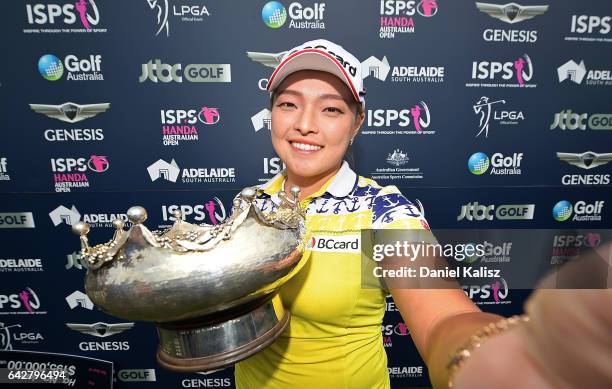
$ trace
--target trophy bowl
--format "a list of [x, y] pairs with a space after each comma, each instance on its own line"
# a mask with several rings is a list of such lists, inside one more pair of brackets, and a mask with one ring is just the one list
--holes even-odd
[[128, 218], [134, 225], [125, 231], [123, 221], [115, 220], [115, 234], [110, 242], [92, 247], [88, 243], [89, 226], [81, 221], [72, 228], [81, 238], [81, 260], [88, 269], [85, 280], [86, 291], [92, 302], [109, 314], [124, 319], [154, 322], [159, 332], [158, 363], [168, 369], [181, 372], [196, 372], [224, 368], [248, 357], [272, 343], [281, 333], [289, 322], [290, 314], [283, 306], [278, 292], [279, 288], [301, 268], [307, 259], [303, 254], [304, 214], [297, 200], [299, 188], [292, 188], [293, 201], [281, 194], [281, 203], [274, 211], [262, 213], [256, 205], [255, 188], [246, 188], [235, 198], [230, 217], [222, 223], [215, 225], [194, 225], [182, 220], [180, 212], [173, 213], [176, 221], [172, 227], [162, 232], [148, 230], [143, 224], [147, 217], [146, 209], [137, 206], [128, 209]]

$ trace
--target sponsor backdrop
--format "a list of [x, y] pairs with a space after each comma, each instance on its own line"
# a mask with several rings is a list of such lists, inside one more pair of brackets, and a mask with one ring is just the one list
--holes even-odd
[[[23, 0], [3, 3], [0, 14], [4, 57], [0, 74], [0, 126], [0, 233], [3, 241], [0, 257], [0, 349], [45, 351], [83, 356], [114, 362], [115, 387], [203, 388], [235, 386], [232, 368], [208, 374], [176, 374], [159, 368], [154, 358], [157, 336], [152, 324], [122, 321], [102, 313], [83, 293], [84, 268], [80, 265], [78, 240], [69, 230], [80, 219], [92, 224], [91, 242], [108, 241], [114, 218], [126, 219], [125, 210], [138, 203], [149, 210], [148, 227], [171, 225], [173, 210], [181, 209], [189, 221], [217, 224], [227, 216], [233, 196], [243, 187], [261, 183], [283, 169], [271, 146], [268, 93], [264, 90], [274, 61], [258, 53], [277, 53], [310, 39], [323, 38], [338, 42], [364, 62], [367, 106], [366, 120], [351, 152], [352, 162], [359, 174], [399, 187], [408, 198], [420, 200], [432, 228], [610, 228], [612, 148], [612, 60], [611, 3], [599, 1], [522, 1], [518, 3], [432, 0], [311, 1], [119, 0]], [[393, 388], [429, 386], [426, 369], [393, 302], [389, 299], [382, 330]], [[515, 290], [504, 282], [505, 293], [491, 293], [491, 285], [465, 287], [467, 292], [483, 309], [508, 315], [519, 312], [529, 291]], [[490, 254], [511, 262], [511, 246], [500, 240]]]

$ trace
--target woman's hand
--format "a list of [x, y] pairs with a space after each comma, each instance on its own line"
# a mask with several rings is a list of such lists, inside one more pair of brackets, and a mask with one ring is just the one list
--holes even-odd
[[535, 292], [526, 303], [526, 312], [530, 317], [530, 321], [501, 334], [493, 336], [472, 353], [458, 372], [454, 380], [454, 388], [460, 389], [519, 388], [555, 389], [574, 388], [612, 388], [612, 289], [546, 290], [542, 289]]

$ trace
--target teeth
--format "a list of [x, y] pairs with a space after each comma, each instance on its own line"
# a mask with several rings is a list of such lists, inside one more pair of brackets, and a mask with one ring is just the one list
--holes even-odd
[[316, 151], [321, 149], [323, 147], [319, 146], [318, 146], [306, 144], [296, 142], [292, 142], [292, 146], [298, 149], [306, 151]]

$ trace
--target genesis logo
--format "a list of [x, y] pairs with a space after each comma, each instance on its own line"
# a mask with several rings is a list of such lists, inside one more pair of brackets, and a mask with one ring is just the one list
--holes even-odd
[[90, 118], [107, 111], [110, 107], [110, 103], [90, 104], [80, 105], [72, 102], [68, 102], [60, 105], [33, 104], [29, 104], [30, 108], [36, 112], [58, 120], [70, 123], [75, 123]]
[[102, 322], [95, 322], [97, 323], [89, 324], [66, 323], [67, 327], [72, 330], [97, 337], [108, 337], [125, 331], [132, 328], [135, 324], [133, 322], [129, 323], [121, 323], [109, 324]]
[[510, 3], [501, 5], [489, 3], [476, 2], [477, 9], [484, 13], [485, 13], [492, 17], [500, 20], [506, 23], [512, 24], [533, 18], [536, 16], [543, 14], [548, 10], [548, 5], [527, 6], [523, 6], [516, 3]]
[[583, 153], [579, 154], [559, 152], [556, 153], [557, 157], [562, 161], [564, 161], [572, 165], [577, 166], [584, 169], [591, 169], [606, 164], [612, 160], [612, 153], [606, 153], [598, 154], [591, 151], [588, 151]]

